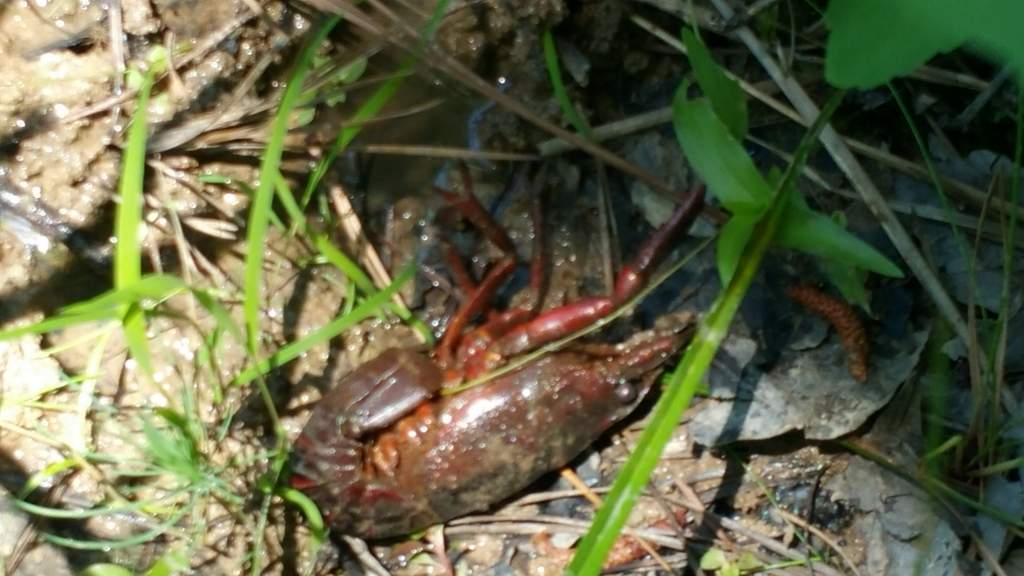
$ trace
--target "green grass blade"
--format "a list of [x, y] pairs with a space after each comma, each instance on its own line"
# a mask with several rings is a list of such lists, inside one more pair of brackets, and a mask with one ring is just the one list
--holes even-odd
[[643, 433], [633, 453], [624, 465], [586, 535], [578, 546], [566, 573], [584, 576], [594, 576], [600, 573], [605, 559], [626, 521], [636, 501], [658, 463], [661, 453], [679, 422], [680, 418], [699, 389], [704, 376], [728, 331], [736, 312], [760, 265], [761, 260], [771, 245], [786, 208], [794, 181], [822, 129], [842, 100], [843, 92], [838, 92], [830, 100], [803, 139], [776, 193], [764, 218], [759, 224], [730, 283], [717, 299], [707, 317], [702, 320], [695, 336], [679, 364], [669, 377], [665, 391], [655, 407], [653, 417]]
[[[203, 183], [225, 186], [236, 189], [246, 195], [251, 199], [255, 196], [255, 190], [249, 183], [236, 180], [232, 178], [221, 175], [213, 174], [204, 174], [199, 177], [199, 181]], [[269, 216], [272, 225], [279, 230], [285, 230], [284, 224], [276, 213], [271, 212]]]
[[[42, 334], [85, 323], [124, 318], [124, 310], [142, 309], [140, 305], [148, 301], [153, 305], [159, 304], [182, 292], [189, 291], [196, 300], [215, 320], [220, 329], [231, 334], [239, 344], [245, 342], [244, 337], [227, 310], [214, 296], [203, 290], [190, 287], [177, 277], [162, 275], [147, 275], [134, 284], [120, 289], [113, 289], [93, 298], [64, 307], [57, 313], [36, 323], [0, 332], [0, 341], [16, 338], [29, 334]], [[151, 305], [146, 304], [147, 310]]]
[[39, 471], [34, 473], [25, 483], [17, 495], [18, 500], [13, 500], [15, 504], [25, 499], [34, 491], [46, 481], [56, 476], [62, 472], [75, 468], [81, 463], [81, 460], [76, 458], [66, 458], [66, 459], [49, 464]]
[[254, 354], [259, 350], [261, 289], [266, 235], [271, 211], [272, 200], [291, 113], [302, 94], [302, 84], [309, 70], [313, 55], [332, 29], [341, 19], [335, 15], [319, 27], [302, 49], [271, 126], [266, 149], [261, 159], [260, 170], [260, 181], [253, 197], [249, 213], [248, 232], [246, 247], [247, 253], [245, 266], [243, 311], [246, 324], [246, 333], [249, 351]]
[[227, 332], [240, 344], [245, 344], [245, 338], [228, 311], [214, 296], [205, 291], [197, 289], [193, 289], [192, 294], [203, 308], [213, 317], [219, 329]]
[[174, 276], [153, 274], [145, 276], [133, 283], [116, 288], [88, 300], [69, 305], [61, 309], [59, 314], [78, 315], [100, 310], [110, 310], [138, 304], [145, 300], [149, 300], [158, 303], [166, 300], [189, 288], [182, 280]]
[[55, 545], [78, 550], [105, 551], [134, 547], [150, 542], [166, 532], [179, 522], [189, 509], [184, 507], [165, 521], [152, 529], [138, 534], [132, 537], [120, 540], [101, 540], [91, 541], [68, 538], [47, 533], [40, 534], [43, 539]]
[[0, 332], [0, 340], [9, 340], [29, 334], [42, 334], [83, 323], [106, 320], [114, 320], [122, 317], [122, 312], [115, 310], [100, 310], [84, 314], [66, 315], [59, 315], [48, 318], [27, 326], [15, 328]]
[[[392, 98], [402, 84], [405, 77], [412, 74], [416, 59], [411, 57], [403, 61], [394, 77], [387, 80], [361, 105], [345, 127], [340, 131], [328, 152], [316, 166], [310, 176], [300, 202], [301, 208], [305, 209], [319, 185], [322, 179], [339, 154], [344, 151], [361, 131], [364, 123], [374, 118]], [[438, 0], [435, 4], [434, 9], [421, 37], [424, 44], [433, 37], [447, 9], [450, 0]]]
[[20, 500], [13, 499], [9, 501], [18, 508], [35, 516], [56, 519], [73, 519], [78, 520], [107, 515], [114, 515], [138, 512], [146, 507], [146, 503], [134, 503], [109, 507], [102, 507], [86, 509], [66, 509], [43, 506]]
[[[280, 163], [292, 113], [302, 98], [304, 81], [310, 71], [316, 51], [341, 18], [336, 15], [328, 18], [311, 36], [301, 50], [271, 126], [266, 148], [261, 159], [259, 184], [253, 196], [249, 214], [246, 261], [243, 285], [243, 316], [245, 321], [247, 346], [251, 357], [256, 357], [260, 347], [260, 311], [265, 241], [271, 216], [273, 195], [279, 189]], [[262, 379], [257, 381], [257, 388], [273, 427], [276, 440], [275, 453], [267, 473], [275, 484], [285, 463], [287, 440], [271, 395]], [[263, 562], [263, 539], [257, 536], [252, 542], [250, 574], [261, 573]], [[270, 500], [269, 495], [263, 495], [256, 521], [256, 534], [262, 535], [267, 522]], [[304, 221], [300, 209], [293, 212], [293, 221], [297, 225]]]
[[412, 72], [413, 66], [413, 60], [408, 60], [399, 70], [396, 76], [385, 81], [359, 108], [349, 121], [347, 126], [340, 131], [328, 152], [318, 163], [311, 174], [301, 199], [300, 206], [305, 209], [323, 178], [339, 154], [352, 142], [362, 129], [362, 125], [376, 116], [391, 99], [400, 87], [406, 75]]
[[589, 137], [590, 131], [589, 125], [579, 112], [569, 97], [563, 81], [557, 52], [554, 40], [550, 30], [546, 29], [543, 35], [543, 50], [545, 63], [555, 98], [562, 110], [563, 114], [579, 134]]
[[292, 222], [288, 232], [293, 235], [296, 230], [306, 234], [308, 228], [305, 216], [295, 199], [287, 182], [279, 172], [275, 176], [275, 187], [276, 195], [279, 201], [284, 208]]
[[116, 244], [114, 258], [114, 282], [116, 287], [123, 287], [137, 282], [141, 276], [141, 249], [139, 243], [139, 238], [142, 216], [142, 198], [144, 182], [146, 145], [148, 135], [147, 108], [155, 75], [153, 69], [149, 69], [139, 90], [134, 111], [130, 122], [125, 149], [122, 159], [122, 170], [118, 191], [120, 201], [115, 214], [115, 230]]
[[[955, 220], [956, 209], [945, 191], [943, 182], [936, 169], [928, 146], [916, 123], [910, 109], [894, 85], [889, 81], [886, 86], [897, 105], [913, 137], [919, 152], [924, 162], [930, 180], [940, 200], [943, 213], [947, 220], [954, 242], [964, 262], [971, 262], [971, 250]], [[1015, 214], [1015, 210], [1011, 210], [1011, 214]]]
[[[156, 66], [150, 66], [139, 90], [128, 133], [124, 154], [122, 158], [122, 171], [118, 190], [120, 201], [115, 212], [115, 225], [114, 284], [116, 290], [137, 283], [141, 276], [141, 254], [139, 235], [142, 222], [142, 212], [147, 136], [147, 108], [155, 75]], [[145, 317], [136, 306], [129, 306], [123, 313], [122, 321], [125, 339], [132, 356], [138, 364], [143, 374], [151, 375], [153, 371], [146, 336]]]
[[906, 471], [883, 455], [849, 440], [837, 440], [836, 443], [849, 451], [875, 463], [912, 483], [916, 483], [927, 491], [934, 497], [948, 506], [950, 501], [961, 504], [1007, 525], [1020, 529], [1024, 529], [1024, 519], [992, 507], [980, 501], [970, 498], [928, 473], [916, 474]]
[[258, 362], [238, 375], [234, 381], [234, 385], [243, 385], [279, 366], [296, 358], [314, 346], [329, 340], [355, 324], [380, 312], [391, 297], [408, 281], [413, 277], [415, 267], [409, 266], [401, 272], [389, 286], [366, 299], [349, 313], [339, 317], [301, 339], [289, 344], [267, 358]]
[[736, 269], [756, 225], [761, 215], [744, 213], [734, 213], [721, 229], [716, 247], [716, 263], [721, 284], [728, 285]]
[[[313, 239], [315, 247], [326, 260], [344, 274], [355, 286], [360, 291], [367, 295], [376, 294], [376, 289], [371, 280], [352, 259], [331, 243], [325, 235], [316, 235]], [[434, 339], [430, 329], [404, 306], [396, 302], [386, 302], [385, 307], [419, 334], [423, 341], [432, 344]]]
[[351, 258], [335, 246], [325, 235], [317, 235], [313, 238], [314, 246], [329, 263], [334, 266], [346, 277], [352, 281], [357, 289], [365, 294], [370, 294], [374, 292], [375, 288], [371, 280]]

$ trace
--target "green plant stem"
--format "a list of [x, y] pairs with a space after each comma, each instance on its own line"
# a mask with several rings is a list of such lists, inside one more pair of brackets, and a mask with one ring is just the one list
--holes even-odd
[[764, 257], [772, 242], [788, 203], [793, 184], [818, 136], [842, 100], [845, 92], [834, 93], [804, 137], [773, 198], [771, 206], [760, 222], [729, 285], [716, 301], [708, 315], [700, 324], [698, 331], [681, 361], [669, 378], [665, 392], [657, 403], [650, 423], [643, 433], [636, 448], [619, 473], [608, 496], [598, 512], [592, 525], [578, 547], [566, 573], [582, 576], [595, 576], [600, 573], [606, 556], [625, 524], [636, 500], [647, 483], [683, 413], [700, 387], [704, 376], [728, 331], [731, 322]]
[[308, 72], [314, 54], [330, 31], [340, 20], [340, 16], [333, 16], [320, 26], [303, 48], [296, 62], [295, 68], [283, 95], [272, 125], [260, 166], [260, 181], [251, 202], [248, 226], [243, 308], [246, 321], [246, 331], [249, 353], [256, 354], [259, 348], [259, 329], [261, 290], [266, 235], [284, 144], [291, 114], [302, 93], [302, 84]]
[[[243, 303], [248, 349], [253, 357], [258, 353], [260, 345], [260, 308], [265, 242], [272, 202], [279, 176], [279, 168], [291, 113], [301, 96], [303, 83], [315, 53], [329, 33], [340, 20], [340, 16], [331, 16], [317, 29], [302, 48], [270, 129], [267, 146], [261, 160], [259, 185], [252, 199], [249, 215]], [[287, 437], [278, 417], [272, 397], [261, 377], [256, 383], [271, 421], [276, 439], [274, 457], [267, 475], [275, 486], [287, 459]], [[262, 572], [264, 531], [267, 521], [272, 492], [267, 490], [262, 500], [252, 546], [251, 575], [256, 576]]]

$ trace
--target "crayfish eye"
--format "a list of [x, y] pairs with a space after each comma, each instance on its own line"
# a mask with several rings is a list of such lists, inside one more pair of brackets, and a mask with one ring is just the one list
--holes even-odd
[[614, 390], [614, 394], [617, 400], [623, 404], [630, 404], [636, 399], [637, 395], [636, 387], [627, 382], [622, 382], [617, 384]]

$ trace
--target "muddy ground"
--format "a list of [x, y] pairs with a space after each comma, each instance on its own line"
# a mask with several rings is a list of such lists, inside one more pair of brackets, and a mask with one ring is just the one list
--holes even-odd
[[[555, 471], [491, 513], [456, 519], [437, 537], [377, 545], [360, 557], [358, 544], [335, 537], [315, 553], [306, 518], [294, 507], [261, 493], [275, 445], [272, 423], [255, 387], [230, 384], [251, 361], [241, 344], [224, 336], [211, 362], [205, 346], [217, 322], [190, 298], [177, 296], [151, 317], [148, 328], [155, 366], [153, 382], [141, 376], [117, 329], [92, 323], [0, 343], [0, 564], [8, 574], [72, 574], [98, 563], [116, 563], [140, 574], [161, 559], [184, 557], [182, 573], [361, 574], [384, 568], [396, 574], [560, 574], [594, 507]], [[783, 295], [793, 283], [824, 284], [812, 260], [779, 251], [767, 259], [708, 378], [708, 389], [681, 422], [631, 523], [660, 553], [655, 559], [632, 538], [623, 540], [611, 569], [619, 573], [698, 573], [698, 559], [713, 548], [735, 563], [749, 553], [758, 566], [777, 574], [907, 574], [920, 565], [926, 574], [983, 574], [979, 545], [996, 551], [1010, 575], [1024, 553], [1003, 525], [963, 508], [941, 506], [898, 470], [917, 470], [923, 449], [921, 375], [942, 361], [953, 380], [948, 418], [963, 430], [970, 410], [964, 346], [939, 329], [927, 298], [914, 280], [868, 279], [872, 313], [864, 313], [872, 353], [866, 382], [849, 374], [840, 338], [830, 326]], [[217, 294], [239, 323], [249, 185], [255, 185], [269, 123], [302, 37], [321, 17], [308, 5], [280, 3], [123, 0], [119, 3], [43, 0], [0, 5], [0, 314], [5, 328], [28, 325], [111, 288], [112, 227], [124, 134], [135, 101], [128, 74], [154, 45], [168, 46], [174, 55], [151, 103], [143, 242], [146, 271], [171, 274]], [[553, 150], [551, 135], [434, 66], [420, 63], [385, 110], [335, 163], [306, 215], [364, 267], [369, 246], [392, 276], [413, 260], [419, 273], [401, 292], [404, 302], [438, 335], [461, 299], [440, 253], [440, 239], [450, 238], [480, 275], [500, 254], [470, 229], [452, 230], [433, 186], [462, 187], [458, 163], [442, 154], [444, 147], [467, 159], [475, 193], [508, 231], [521, 261], [528, 262], [535, 231], [524, 190], [510, 185], [525, 163], [498, 155]], [[541, 32], [552, 28], [570, 97], [593, 127], [633, 120], [666, 107], [689, 66], [645, 26], [677, 32], [683, 16], [704, 26], [719, 62], [769, 94], [778, 92], [742, 47], [715, 33], [726, 25], [701, 3], [596, 1], [519, 3], [496, 0], [452, 6], [438, 33], [437, 46], [548, 122], [565, 125], [541, 53]], [[549, 256], [544, 308], [608, 291], [613, 276], [695, 180], [664, 117], [602, 144], [667, 186], [660, 190], [575, 150], [545, 157], [543, 228]], [[926, 183], [909, 139], [890, 130], [895, 106], [883, 91], [853, 95], [837, 116], [837, 126], [881, 151], [867, 166], [961, 304], [997, 312], [1002, 281], [1000, 227], [984, 224], [974, 270], [957, 254]], [[337, 270], [315, 259], [308, 238], [273, 229], [265, 250], [262, 354], [270, 354], [343, 312], [353, 290]], [[387, 314], [360, 324], [271, 373], [266, 381], [288, 441], [297, 437], [314, 403], [338, 378], [390, 346], [423, 347], [413, 330]], [[322, 102], [289, 132], [282, 173], [295, 191], [368, 93], [397, 69], [404, 53], [354, 23], [342, 22], [319, 55], [326, 61], [346, 63], [369, 57], [367, 68], [332, 106]], [[986, 188], [1013, 142], [1002, 136], [979, 138], [999, 114], [987, 114], [954, 145], [936, 128], [987, 88], [991, 70], [975, 64], [954, 79], [936, 74], [913, 80], [917, 103], [935, 122], [930, 145], [943, 175], [969, 187]], [[723, 220], [714, 208], [701, 217], [670, 259], [697, 253], [628, 315], [595, 337], [616, 342], [678, 312], [702, 314], [721, 290], [709, 239]], [[843, 210], [850, 229], [894, 259], [899, 258], [866, 207], [852, 199], [836, 166], [821, 154], [811, 163], [829, 190], [803, 179], [800, 190], [823, 211]], [[568, 467], [601, 494], [642, 432], [656, 394]], [[199, 473], [186, 485], [165, 467], [154, 474], [148, 427], [168, 426], [152, 416], [159, 407], [190, 415]], [[750, 153], [761, 168], [785, 165], [776, 150], [791, 151], [803, 129], [762, 105], [752, 105]], [[56, 519], [18, 506], [17, 502], [77, 510], [158, 499], [168, 508]], [[987, 503], [1020, 517], [1021, 480], [1013, 475], [987, 486]], [[793, 71], [814, 95], [826, 92], [814, 47], [800, 46]], [[1005, 393], [1019, 399], [1024, 352], [1008, 348]], [[498, 308], [516, 302], [527, 277], [524, 264], [496, 299]], [[814, 17], [797, 9], [791, 24], [815, 39]], [[790, 14], [785, 13], [767, 40], [784, 49]], [[429, 8], [402, 5], [399, 16], [418, 27]], [[1013, 326], [1021, 326], [1019, 273], [1012, 278]], [[957, 202], [969, 223], [981, 207]], [[341, 208], [327, 190], [342, 191], [352, 208]], [[991, 107], [1004, 109], [1008, 95], [997, 90]], [[82, 545], [136, 538], [130, 546]], [[384, 23], [383, 12], [369, 7], [362, 13]], [[172, 517], [157, 537], [140, 537]], [[867, 457], [884, 454], [888, 468]]]

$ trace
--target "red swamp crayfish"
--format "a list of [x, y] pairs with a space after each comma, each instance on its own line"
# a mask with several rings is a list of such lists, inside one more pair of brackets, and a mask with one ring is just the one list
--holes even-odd
[[332, 528], [341, 533], [373, 539], [401, 536], [491, 506], [519, 492], [542, 475], [571, 461], [612, 425], [633, 411], [649, 390], [664, 362], [685, 344], [680, 331], [643, 331], [621, 344], [555, 351], [486, 383], [455, 394], [441, 395], [444, 387], [478, 377], [515, 357], [575, 332], [612, 313], [638, 293], [669, 250], [703, 208], [704, 186], [696, 186], [667, 222], [654, 232], [618, 275], [612, 296], [584, 298], [543, 312], [538, 311], [545, 264], [539, 244], [539, 209], [533, 209], [534, 235], [530, 273], [533, 306], [488, 313], [477, 327], [466, 332], [466, 326], [485, 313], [490, 299], [512, 273], [517, 261], [511, 239], [474, 197], [466, 171], [463, 195], [437, 188], [453, 209], [503, 252], [504, 257], [491, 266], [477, 285], [452, 247], [443, 244], [448, 265], [465, 296], [432, 355], [393, 347], [344, 376], [319, 402], [294, 445], [292, 484], [316, 501]]

